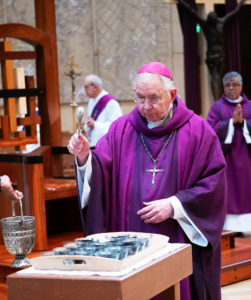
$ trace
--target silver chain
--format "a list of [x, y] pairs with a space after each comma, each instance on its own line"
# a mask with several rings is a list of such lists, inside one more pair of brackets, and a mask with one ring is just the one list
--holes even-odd
[[175, 131], [173, 131], [168, 138], [165, 143], [155, 160], [154, 158], [153, 158], [144, 140], [142, 133], [140, 131], [140, 136], [144, 146], [147, 152], [154, 164], [157, 164], [157, 162], [160, 156], [169, 142], [174, 132]]

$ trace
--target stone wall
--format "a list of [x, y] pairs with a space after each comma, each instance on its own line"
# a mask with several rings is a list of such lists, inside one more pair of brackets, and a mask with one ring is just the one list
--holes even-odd
[[[96, 73], [103, 78], [105, 88], [119, 100], [125, 114], [132, 109], [133, 102], [129, 100], [133, 97], [131, 84], [135, 73], [142, 65], [150, 61], [159, 60], [169, 66], [173, 74], [174, 80], [180, 95], [184, 96], [183, 53], [182, 36], [179, 23], [176, 5], [166, 3], [162, 0], [55, 0], [59, 67], [60, 100], [62, 108], [62, 131], [72, 131], [72, 121], [69, 117], [71, 110], [70, 103], [72, 99], [71, 78], [66, 75], [70, 69], [69, 63], [74, 62], [74, 69], [77, 75], [75, 82], [75, 100], [80, 104], [86, 106], [87, 100], [82, 86], [84, 78], [87, 74]], [[3, 9], [0, 9], [0, 23], [11, 22], [22, 23], [35, 26], [34, 13], [34, 5], [32, 0], [0, 0]], [[34, 68], [33, 62], [19, 62], [23, 66], [31, 73]], [[16, 50], [25, 49], [25, 45], [19, 42], [14, 44]]]

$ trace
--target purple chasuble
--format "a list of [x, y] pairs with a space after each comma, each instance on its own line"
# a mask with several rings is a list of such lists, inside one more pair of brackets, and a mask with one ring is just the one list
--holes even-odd
[[[229, 121], [232, 117], [237, 104], [231, 103], [227, 101], [224, 95], [213, 104], [209, 112], [207, 119], [210, 124], [218, 135], [227, 164], [226, 172], [227, 180], [227, 213], [232, 214], [240, 214], [251, 213], [251, 203], [250, 199], [251, 189], [251, 144], [247, 144], [243, 134], [243, 129], [241, 125], [235, 125], [234, 134], [231, 144], [224, 144], [227, 134]], [[242, 93], [243, 99], [241, 102], [243, 116], [247, 123], [249, 134], [251, 137], [251, 101], [247, 99], [246, 95]]]
[[[129, 114], [122, 117], [112, 124], [109, 131], [100, 141], [93, 151], [91, 189], [84, 225], [86, 235], [98, 232], [113, 231], [137, 231], [163, 234], [170, 237], [170, 242], [184, 242], [191, 243], [176, 220], [171, 218], [158, 224], [145, 224], [136, 213], [138, 209], [143, 208], [143, 201], [150, 201], [166, 198], [174, 195], [178, 197], [188, 215], [205, 236], [209, 243], [207, 247], [201, 247], [192, 243], [193, 259], [193, 275], [189, 276], [190, 294], [187, 278], [181, 282], [181, 300], [196, 299], [220, 299], [220, 281], [221, 259], [220, 246], [221, 234], [226, 213], [225, 196], [225, 162], [217, 136], [207, 122], [188, 109], [180, 99], [175, 99], [173, 117], [165, 126], [149, 129], [146, 120], [141, 117], [137, 107]], [[167, 139], [173, 131], [172, 137], [158, 159], [157, 168], [165, 170], [156, 174], [154, 187], [151, 186], [152, 180], [152, 174], [144, 170], [153, 168], [153, 164], [140, 138], [141, 133], [150, 152], [155, 159], [158, 155]]]
[[104, 95], [97, 103], [93, 109], [91, 116], [94, 120], [98, 120], [97, 119], [99, 115], [107, 104], [111, 99], [115, 99], [114, 98], [112, 95], [108, 94], [106, 95]]

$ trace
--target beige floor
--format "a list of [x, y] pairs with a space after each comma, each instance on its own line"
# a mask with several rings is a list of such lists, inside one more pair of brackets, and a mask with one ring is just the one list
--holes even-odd
[[251, 279], [243, 281], [233, 284], [222, 287], [222, 300], [251, 300]]

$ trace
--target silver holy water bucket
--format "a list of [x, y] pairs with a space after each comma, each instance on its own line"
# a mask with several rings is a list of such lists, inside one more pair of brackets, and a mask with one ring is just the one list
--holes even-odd
[[23, 216], [22, 202], [20, 198], [19, 201], [21, 216], [15, 216], [15, 201], [12, 201], [12, 217], [4, 218], [0, 220], [1, 222], [2, 233], [6, 249], [7, 249], [9, 253], [15, 255], [15, 260], [11, 263], [11, 267], [16, 267], [29, 266], [31, 265], [29, 260], [26, 256], [32, 249], [34, 245], [35, 241], [35, 217], [31, 216]]

